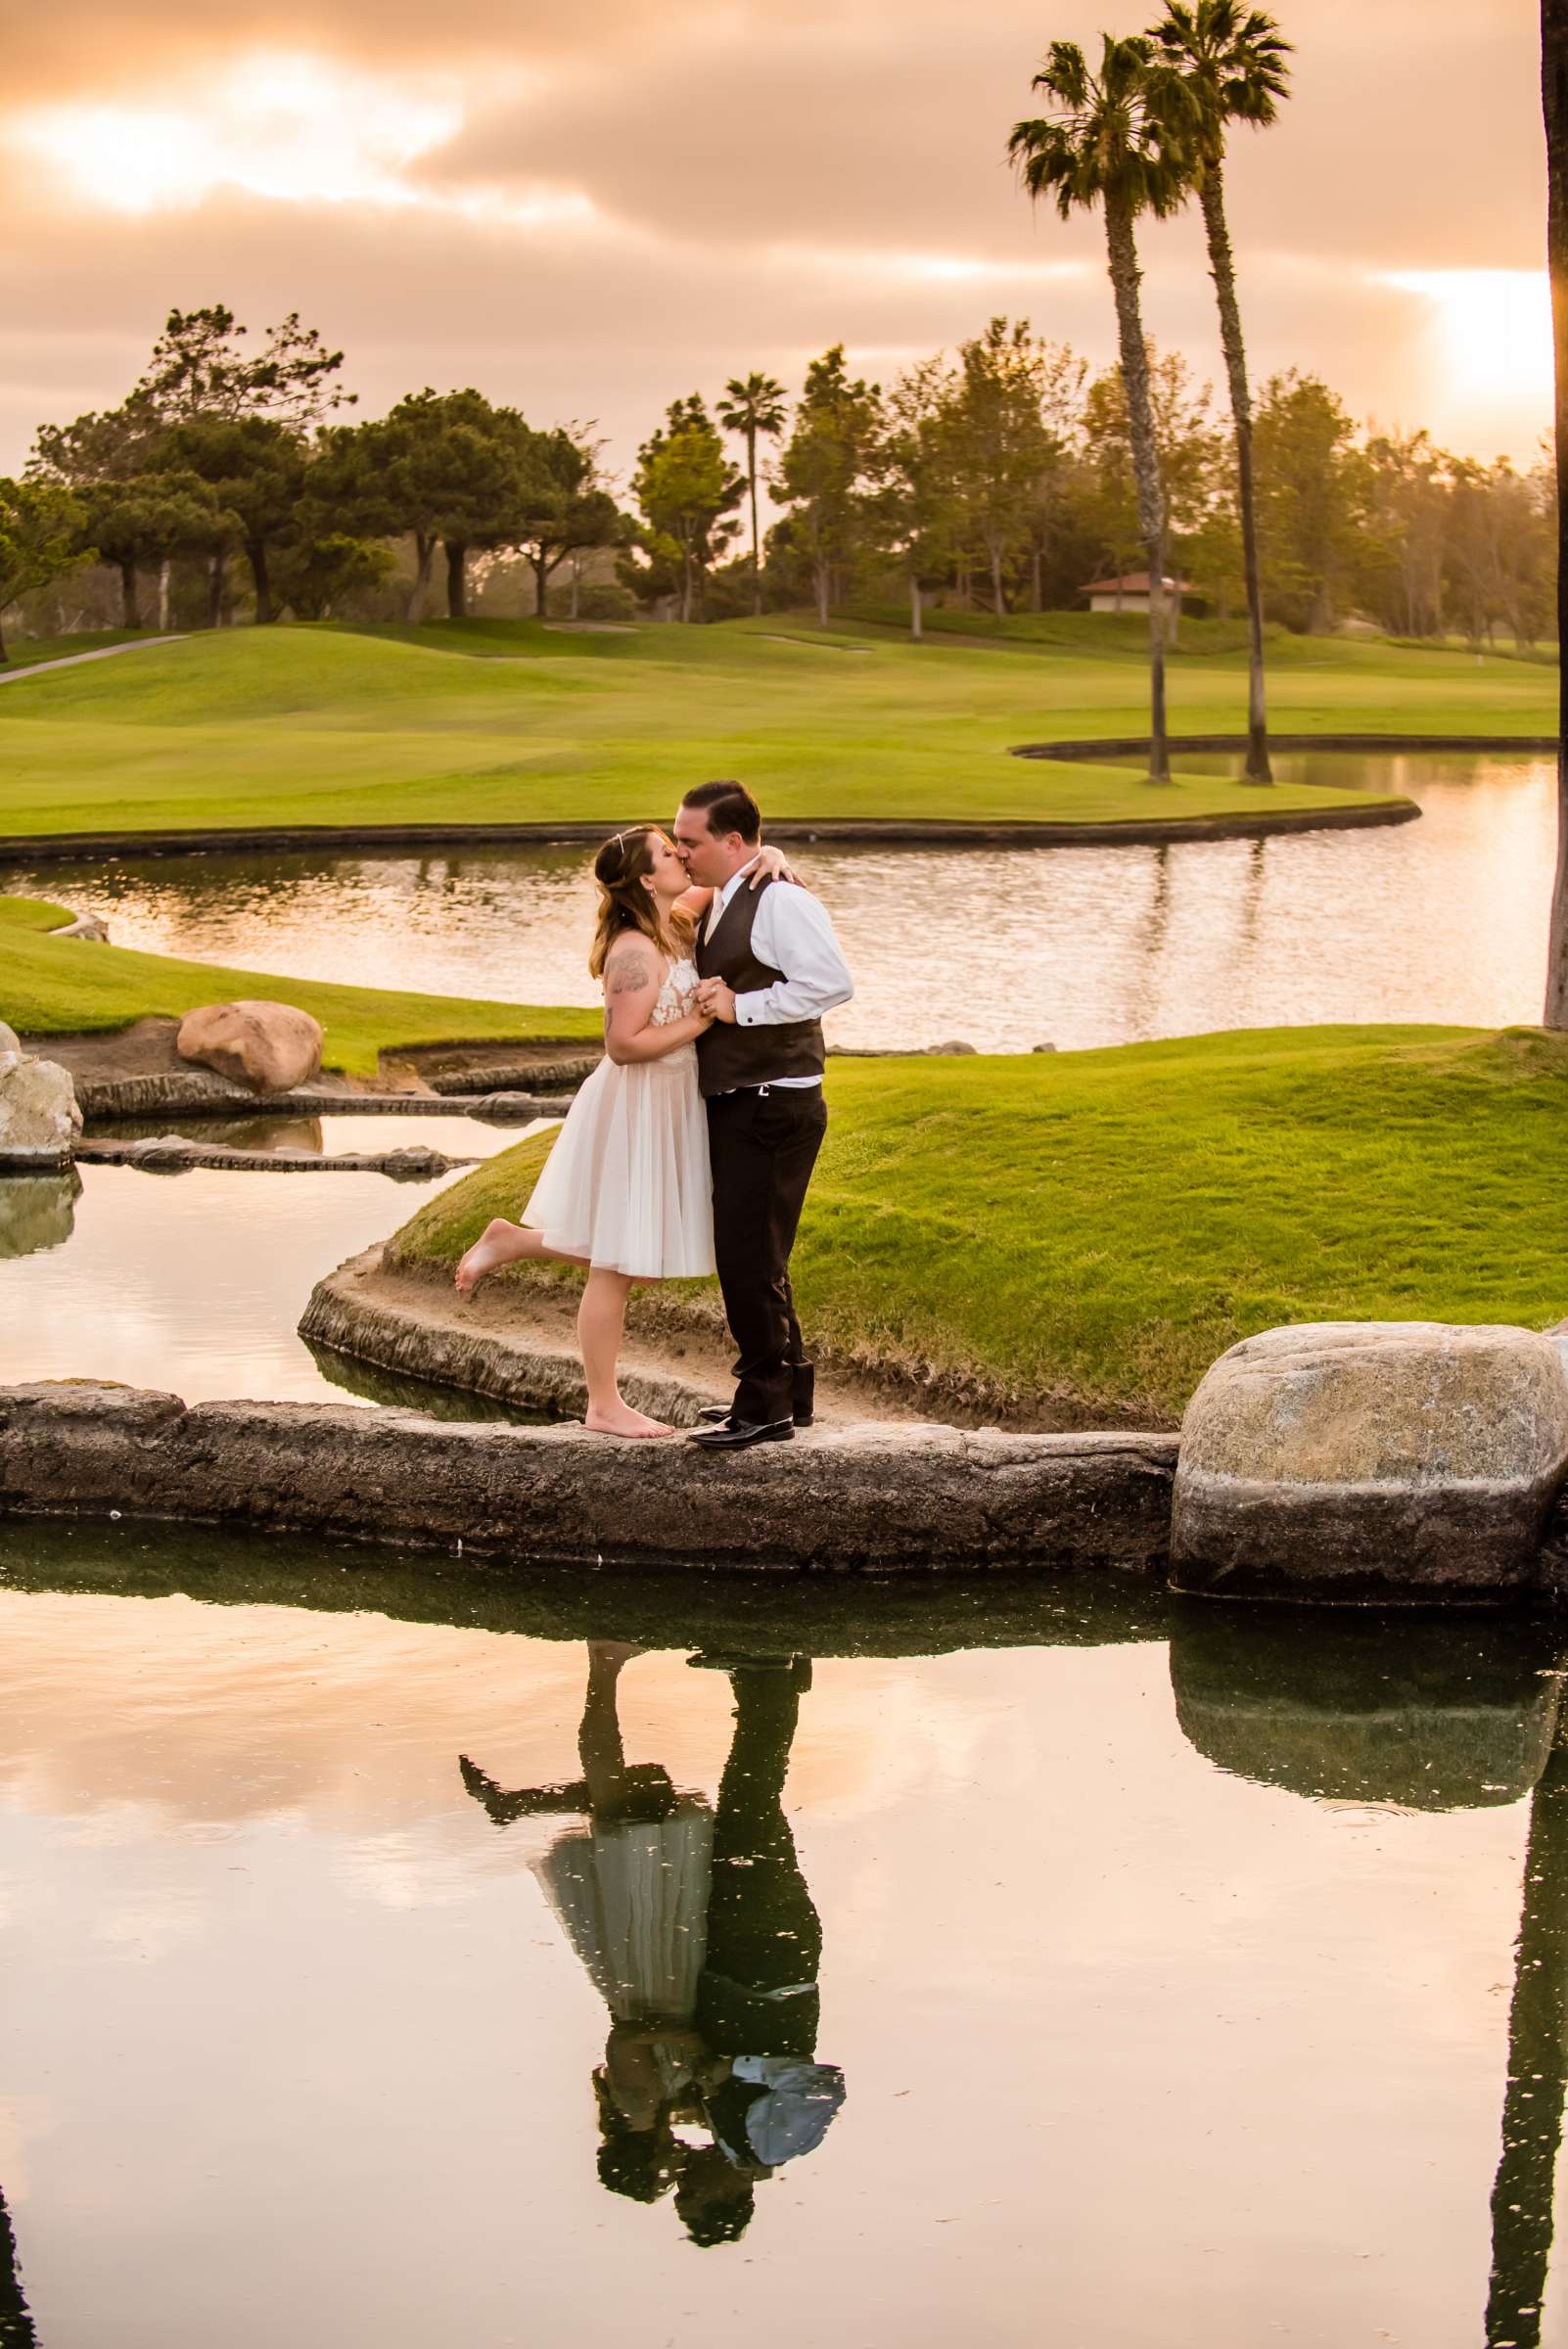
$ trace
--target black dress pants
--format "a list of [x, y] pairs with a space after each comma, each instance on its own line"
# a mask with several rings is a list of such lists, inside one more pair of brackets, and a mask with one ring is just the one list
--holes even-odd
[[728, 1325], [737, 1347], [735, 1415], [750, 1422], [768, 1423], [791, 1417], [794, 1405], [794, 1367], [805, 1358], [789, 1276], [789, 1260], [808, 1184], [826, 1128], [826, 1109], [821, 1086], [746, 1089], [710, 1097], [707, 1104], [713, 1176], [715, 1258]]

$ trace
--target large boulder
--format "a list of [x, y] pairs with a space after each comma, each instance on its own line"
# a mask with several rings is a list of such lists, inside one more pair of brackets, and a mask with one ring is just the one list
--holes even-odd
[[1568, 1370], [1550, 1338], [1517, 1327], [1370, 1322], [1303, 1325], [1265, 1332], [1232, 1348], [1206, 1373], [1183, 1419], [1174, 1503], [1171, 1579], [1177, 1589], [1221, 1594], [1362, 1600], [1499, 1595], [1533, 1582], [1548, 1514], [1568, 1476]]
[[195, 1009], [182, 1020], [175, 1043], [180, 1058], [209, 1068], [229, 1081], [246, 1085], [258, 1094], [283, 1093], [308, 1082], [320, 1072], [324, 1037], [320, 1025], [308, 1014], [293, 1006], [265, 1000], [243, 1000]]
[[11, 1059], [19, 1059], [23, 1056], [23, 1049], [18, 1036], [4, 1021], [0, 1021], [0, 1061]]
[[83, 1125], [70, 1075], [60, 1066], [0, 1044], [0, 1167], [16, 1170], [55, 1170], [69, 1165]]

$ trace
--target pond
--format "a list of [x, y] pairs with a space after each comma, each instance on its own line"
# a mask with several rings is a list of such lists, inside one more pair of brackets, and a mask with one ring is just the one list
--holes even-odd
[[[65, 1176], [0, 1177], [0, 1385], [48, 1378], [90, 1377], [171, 1391], [190, 1401], [239, 1396], [271, 1400], [394, 1402], [464, 1418], [525, 1415], [452, 1390], [429, 1388], [307, 1347], [295, 1328], [315, 1281], [340, 1263], [389, 1235], [427, 1198], [459, 1177], [395, 1182], [372, 1173], [194, 1171], [173, 1175], [89, 1164]], [[337, 1116], [321, 1121], [157, 1121], [155, 1128], [256, 1150], [271, 1141], [342, 1155], [424, 1144], [453, 1156], [487, 1157], [531, 1129], [450, 1116]]]
[[[884, 1048], [960, 1039], [989, 1050], [1088, 1046], [1232, 1027], [1353, 1021], [1426, 1021], [1493, 1026], [1539, 1019], [1554, 836], [1554, 769], [1540, 758], [1313, 755], [1278, 759], [1282, 784], [1349, 784], [1417, 800], [1422, 820], [1395, 827], [1169, 847], [950, 851], [800, 847], [799, 869], [829, 904], [860, 983], [857, 997], [831, 1024], [841, 1046]], [[594, 1001], [583, 960], [594, 896], [584, 850], [479, 850], [442, 854], [207, 856], [6, 870], [0, 884], [102, 914], [120, 944], [300, 976], [543, 1003]]]
[[483, 1575], [208, 1532], [0, 1527], [1, 2183], [16, 2261], [0, 2337], [48, 2349], [325, 2349], [523, 2344], [977, 2344], [1442, 2349], [1537, 2342], [1551, 2236], [1551, 2117], [1560, 2110], [1568, 1825], [1562, 1757], [1551, 1755], [1559, 1657], [1530, 1624], [1341, 1621], [1177, 1605], [1124, 1578], [757, 1589], [758, 1578]]

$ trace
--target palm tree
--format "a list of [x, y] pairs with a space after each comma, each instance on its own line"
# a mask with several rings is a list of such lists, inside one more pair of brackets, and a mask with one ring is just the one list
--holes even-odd
[[1162, 58], [1182, 80], [1192, 104], [1192, 159], [1217, 298], [1235, 435], [1239, 508], [1249, 623], [1249, 713], [1245, 780], [1263, 785], [1272, 782], [1267, 735], [1262, 603], [1255, 521], [1250, 395], [1233, 259], [1224, 208], [1223, 172], [1227, 124], [1236, 120], [1265, 128], [1276, 118], [1278, 102], [1287, 95], [1289, 45], [1268, 14], [1242, 11], [1235, 0], [1167, 0], [1167, 16], [1149, 30]]
[[1061, 217], [1101, 205], [1118, 320], [1121, 369], [1126, 389], [1140, 530], [1148, 563], [1151, 675], [1150, 781], [1170, 781], [1165, 696], [1165, 512], [1140, 303], [1134, 222], [1144, 210], [1163, 218], [1179, 207], [1190, 188], [1189, 161], [1183, 135], [1192, 108], [1181, 79], [1157, 68], [1155, 45], [1144, 36], [1105, 37], [1098, 76], [1091, 73], [1077, 43], [1054, 41], [1032, 86], [1046, 93], [1055, 111], [1047, 117], [1017, 122], [1007, 146], [1032, 197], [1052, 193]]
[[754, 371], [745, 378], [730, 379], [716, 408], [717, 418], [726, 429], [745, 438], [753, 537], [754, 616], [761, 616], [762, 606], [760, 573], [760, 546], [758, 513], [757, 444], [760, 434], [776, 438], [782, 432], [786, 418], [785, 388], [769, 376]]
[[[1558, 607], [1559, 645], [1568, 645], [1568, 0], [1542, 0], [1543, 86], [1546, 138], [1548, 193], [1547, 239], [1554, 333], [1555, 376], [1555, 439], [1559, 524]], [[1548, 1028], [1568, 1029], [1568, 762], [1561, 737], [1568, 736], [1568, 675], [1565, 671], [1560, 687], [1558, 775], [1558, 854], [1548, 935], [1548, 969], [1544, 1022]]]

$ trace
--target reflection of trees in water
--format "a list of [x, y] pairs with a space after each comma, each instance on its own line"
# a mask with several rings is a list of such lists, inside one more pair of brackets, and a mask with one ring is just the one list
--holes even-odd
[[1562, 1725], [1533, 1798], [1509, 2026], [1507, 2084], [1502, 2122], [1502, 2144], [1492, 2199], [1493, 2268], [1487, 2313], [1487, 2349], [1538, 2349], [1553, 2231], [1555, 2177], [1568, 2079], [1568, 1754]]
[[1266, 878], [1266, 864], [1268, 843], [1261, 837], [1249, 843], [1246, 874], [1240, 901], [1239, 941], [1249, 956], [1259, 945]]
[[[843, 2100], [842, 2074], [815, 2060], [822, 1936], [782, 1802], [808, 1664], [803, 1659], [748, 1659], [730, 1666], [735, 1728], [713, 1814], [699, 1798], [679, 1795], [660, 1765], [626, 1765], [615, 1700], [620, 1671], [633, 1651], [619, 1643], [590, 1642], [588, 1681], [578, 1744], [582, 1778], [559, 1786], [504, 1791], [464, 1758], [463, 1779], [498, 1825], [548, 1813], [586, 1814], [587, 1825], [559, 1838], [538, 1865], [552, 1907], [611, 2011], [611, 2031], [594, 2085], [600, 2126], [599, 2178], [609, 2190], [646, 2202], [669, 2192], [690, 2239], [703, 2246], [738, 2239], [752, 2218], [756, 2186], [785, 2162], [814, 2149]], [[676, 2132], [702, 2130], [706, 2142]]]
[[4, 2197], [0, 2193], [0, 2349], [35, 2349], [37, 2337], [21, 2283], [15, 2238]]
[[1568, 1716], [1562, 1708], [1553, 1635], [1524, 1625], [1460, 1626], [1454, 1620], [1339, 1616], [1305, 1631], [1291, 1609], [1253, 1611], [1192, 1600], [1176, 1609], [1170, 1656], [1178, 1722], [1198, 1750], [1226, 1770], [1308, 1796], [1450, 1810], [1532, 1800], [1510, 2018], [1500, 2154], [1492, 2196], [1492, 2266], [1485, 2333], [1487, 2349], [1540, 2349], [1554, 2225], [1555, 2177], [1568, 2089]]

